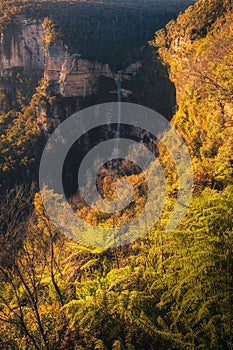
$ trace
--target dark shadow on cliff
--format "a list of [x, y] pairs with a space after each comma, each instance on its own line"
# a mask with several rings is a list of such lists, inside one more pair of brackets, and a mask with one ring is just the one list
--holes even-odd
[[[148, 107], [163, 115], [166, 119], [171, 120], [177, 108], [176, 93], [175, 85], [170, 81], [167, 69], [160, 60], [155, 57], [150, 53], [142, 62], [142, 67], [138, 73], [129, 80], [125, 79], [122, 80], [122, 101], [138, 104]], [[94, 105], [110, 102], [116, 102], [117, 98], [116, 83], [114, 79], [101, 76], [95, 88], [95, 93], [86, 97], [76, 97], [68, 98], [60, 97], [59, 99], [59, 107], [58, 105], [60, 120], [64, 120], [72, 114], [81, 109], [84, 109]]]
[[159, 59], [154, 53], [149, 51], [146, 55], [146, 59], [142, 63], [142, 68], [137, 76], [134, 81], [129, 81], [126, 87], [127, 88], [132, 91], [132, 95], [127, 99], [131, 102], [139, 104], [150, 108], [156, 111], [161, 114], [169, 120], [171, 120], [177, 108], [176, 93], [175, 85], [170, 81], [167, 68], [165, 67]]
[[[154, 51], [147, 47], [144, 51], [143, 55], [142, 66], [139, 72], [132, 76], [130, 80], [123, 79], [122, 84], [122, 100], [125, 102], [129, 102], [148, 107], [163, 115], [166, 119], [171, 120], [177, 109], [176, 90], [175, 85], [170, 81], [167, 67], [159, 60]], [[97, 93], [85, 98], [79, 98], [79, 108], [83, 109], [93, 105], [109, 102], [113, 102], [117, 101], [116, 83], [113, 79], [105, 77], [100, 77], [97, 88]]]

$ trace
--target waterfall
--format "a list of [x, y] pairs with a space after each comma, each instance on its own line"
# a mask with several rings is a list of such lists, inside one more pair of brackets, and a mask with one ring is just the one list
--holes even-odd
[[121, 108], [122, 96], [121, 85], [122, 77], [122, 73], [121, 69], [118, 73], [116, 80], [117, 89], [118, 107], [118, 117], [117, 121], [116, 138], [116, 143], [115, 150], [117, 156], [119, 146], [119, 142], [118, 138], [120, 138], [121, 119]]

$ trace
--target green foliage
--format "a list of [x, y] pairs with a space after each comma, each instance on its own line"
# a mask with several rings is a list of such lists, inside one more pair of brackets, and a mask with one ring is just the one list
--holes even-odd
[[12, 114], [9, 112], [2, 121], [7, 126], [4, 131], [4, 134], [1, 135], [1, 171], [7, 171], [18, 168], [23, 165], [27, 165], [29, 161], [33, 160], [33, 153], [30, 158], [29, 150], [30, 150], [30, 154], [33, 149], [32, 147], [35, 141], [39, 134], [39, 131], [35, 121], [34, 115], [24, 114], [13, 112]]
[[233, 89], [232, 58], [232, 18], [231, 1], [200, 1], [191, 7], [175, 21], [169, 23], [165, 29], [156, 33], [155, 39], [151, 44], [157, 47], [163, 61], [169, 68], [171, 80], [175, 82], [179, 109], [173, 119], [173, 124], [181, 133], [190, 149], [195, 173], [195, 182], [197, 187], [211, 186], [216, 188], [222, 188], [232, 181], [232, 148], [233, 142], [231, 129], [232, 125], [232, 115], [233, 107], [232, 103]]
[[[2, 82], [1, 94], [0, 119], [0, 177], [1, 181], [0, 188], [4, 189], [13, 182], [18, 181], [30, 182], [34, 180], [36, 176], [36, 169], [38, 165], [38, 160], [45, 141], [43, 137], [37, 121], [38, 106], [48, 103], [48, 98], [44, 91], [43, 80], [37, 88], [38, 81], [38, 77], [29, 78], [17, 73], [10, 73], [7, 77], [1, 78]], [[15, 94], [17, 98], [14, 101], [8, 94], [7, 84], [11, 84], [12, 88], [11, 92]]]
[[64, 43], [68, 46], [70, 53], [81, 53], [84, 58], [109, 64], [114, 70], [121, 69], [127, 66], [140, 58], [139, 48], [149, 40], [155, 30], [165, 25], [170, 19], [174, 17], [189, 4], [193, 3], [193, 0], [179, 0], [153, 1], [149, 0], [143, 1], [133, 1], [129, 0], [117, 1], [112, 1], [106, 0], [102, 1], [90, 0], [85, 1], [81, 0], [72, 1], [66, 0], [61, 1], [47, 0], [26, 0], [22, 1], [8, 0], [2, 7], [2, 27], [5, 27], [12, 19], [9, 13], [17, 14], [21, 14], [44, 21], [44, 34], [45, 44], [47, 45], [56, 43], [60, 39], [59, 30]]
[[[139, 240], [128, 246], [105, 250], [86, 248], [62, 236], [54, 226], [46, 214], [39, 193], [34, 196], [34, 211], [31, 206], [32, 197], [17, 187], [14, 191], [5, 192], [0, 198], [0, 242], [4, 249], [0, 255], [0, 340], [2, 349], [73, 350], [152, 350], [156, 349], [177, 350], [195, 349], [228, 350], [233, 348], [232, 330], [233, 324], [233, 232], [232, 137], [230, 128], [232, 120], [232, 14], [230, 10], [231, 1], [200, 1], [177, 20], [170, 23], [165, 30], [158, 33], [156, 43], [163, 61], [168, 65], [177, 90], [179, 109], [173, 120], [189, 147], [195, 171], [195, 191], [190, 207], [184, 220], [174, 232], [164, 232], [164, 225], [174, 205], [177, 176], [167, 150], [160, 148], [160, 158], [166, 165], [165, 172], [169, 179], [168, 188], [169, 199], [160, 222]], [[42, 82], [32, 98], [27, 93], [24, 97], [23, 84], [19, 75], [15, 80], [17, 100], [14, 105], [10, 105], [6, 91], [3, 87], [0, 92], [1, 112], [1, 148], [0, 168], [4, 178], [13, 172], [20, 172], [21, 167], [28, 167], [34, 159], [39, 132], [36, 122], [37, 105], [46, 105], [50, 102]], [[54, 24], [48, 20], [48, 46], [55, 40]], [[59, 203], [60, 197], [55, 194], [55, 198]], [[134, 181], [138, 180], [135, 174]]]
[[54, 45], [59, 44], [59, 39], [60, 35], [59, 34], [59, 30], [53, 20], [47, 17], [46, 17], [43, 22], [42, 26], [44, 31], [44, 42], [46, 47], [48, 47], [50, 45]]
[[159, 328], [174, 345], [178, 345], [180, 349], [232, 349], [232, 336], [228, 329], [232, 322], [232, 260], [232, 246], [233, 234], [232, 229], [233, 225], [232, 218], [233, 203], [232, 198], [232, 185], [221, 192], [205, 190], [201, 197], [194, 199], [187, 218], [180, 228], [172, 236], [167, 238], [164, 245], [152, 250], [148, 260], [154, 259], [154, 254], [158, 254], [162, 248], [164, 259], [155, 268], [158, 272], [157, 283], [152, 284], [152, 290], [162, 292], [158, 306], [160, 307], [162, 316], [159, 320]]
[[[163, 344], [164, 348], [178, 349], [230, 349], [232, 345], [232, 340], [229, 326], [232, 322], [232, 302], [231, 297], [233, 285], [232, 280], [232, 244], [233, 234], [232, 229], [233, 194], [232, 185], [221, 192], [206, 189], [201, 196], [194, 198], [185, 221], [180, 225], [179, 229], [169, 236], [165, 233], [152, 230], [150, 235], [149, 252], [145, 255], [145, 246], [142, 245], [141, 254], [136, 258], [132, 256], [130, 263], [125, 268], [113, 269], [103, 278], [86, 279], [76, 284], [76, 298], [64, 306], [71, 321], [71, 327], [84, 329], [87, 339], [101, 339], [109, 350], [113, 346], [120, 346], [137, 349], [139, 344], [135, 340], [135, 333], [139, 339], [143, 339], [144, 347], [147, 337], [149, 341], [146, 348], [155, 348], [156, 344]], [[120, 338], [117, 342], [113, 339], [117, 336]], [[127, 339], [131, 339], [128, 347]]]

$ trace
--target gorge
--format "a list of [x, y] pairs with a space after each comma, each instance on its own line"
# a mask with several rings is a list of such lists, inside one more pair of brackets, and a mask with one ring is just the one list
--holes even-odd
[[[37, 113], [38, 123], [45, 131], [52, 129], [74, 112], [91, 105], [111, 101], [117, 101], [116, 80], [117, 72], [122, 69], [122, 90], [123, 100], [141, 104], [143, 99], [145, 104], [170, 118], [175, 110], [176, 102], [174, 85], [170, 81], [166, 69], [157, 59], [155, 63], [148, 46], [140, 49], [140, 45], [146, 44], [145, 33], [148, 41], [157, 27], [166, 21], [164, 15], [163, 6], [159, 3], [151, 8], [152, 12], [149, 16], [148, 7], [137, 4], [133, 7], [130, 3], [102, 4], [91, 2], [74, 4], [67, 2], [61, 2], [56, 7], [54, 2], [46, 3], [38, 3], [37, 13], [31, 11], [29, 6], [15, 14], [5, 25], [1, 32], [0, 57], [1, 86], [10, 100], [17, 90], [9, 77], [16, 76], [25, 78], [24, 85], [20, 93], [32, 96], [39, 84], [42, 88], [49, 101], [39, 104]], [[173, 12], [180, 9], [184, 6], [182, 1], [177, 3], [177, 9], [171, 8], [171, 13], [167, 12], [167, 16], [174, 16]], [[94, 33], [95, 42], [91, 51], [92, 41], [89, 31], [93, 32], [95, 24], [98, 30]], [[149, 63], [156, 78], [149, 81], [144, 76], [149, 77], [152, 73], [148, 71]], [[123, 35], [121, 21], [128, 21], [128, 28]], [[67, 4], [65, 10], [70, 22], [65, 16], [61, 22], [61, 10], [64, 10], [63, 4]], [[107, 32], [103, 35], [102, 30], [105, 25], [112, 26], [112, 32]], [[102, 7], [106, 9], [106, 18], [98, 17]], [[136, 41], [134, 31], [136, 19], [139, 33]], [[92, 13], [96, 16], [96, 20], [91, 19]], [[30, 84], [26, 82], [29, 76]], [[71, 30], [73, 35], [67, 34]], [[49, 9], [51, 14], [47, 17]]]
[[[0, 272], [0, 350], [233, 350], [233, 345], [233, 214], [233, 66], [233, 0], [225, 0], [60, 0], [0, 0]], [[111, 139], [114, 151], [121, 148], [117, 135], [137, 143], [138, 148], [132, 148], [133, 157], [129, 160], [125, 154], [104, 163], [97, 157], [88, 159], [91, 171], [80, 173], [87, 186], [87, 201], [77, 189], [80, 184], [77, 173], [84, 156], [92, 151], [99, 142], [112, 156], [112, 148], [101, 141]], [[141, 112], [145, 105], [165, 115], [164, 124], [174, 127], [180, 138], [174, 140], [165, 132], [162, 138], [148, 134], [149, 126], [144, 131], [142, 121], [148, 119], [151, 126], [156, 118], [147, 119], [149, 114]], [[138, 114], [134, 108], [132, 124], [124, 124], [124, 116], [130, 114], [115, 104], [115, 113], [107, 111], [107, 116], [118, 115], [117, 119], [108, 119], [105, 126], [101, 118], [103, 102], [131, 101], [141, 108]], [[100, 197], [112, 203], [117, 199], [119, 183], [124, 207], [114, 207], [113, 213], [87, 202], [92, 189], [96, 190]], [[44, 185], [62, 173], [57, 187], [41, 190], [39, 184], [40, 163], [44, 150], [48, 150], [49, 159], [45, 166]], [[70, 121], [69, 116], [76, 111], [80, 111], [76, 125], [71, 123], [65, 138], [59, 137], [59, 124]], [[75, 143], [76, 129], [84, 130], [84, 120], [101, 121], [100, 128], [94, 124]], [[95, 109], [97, 118], [85, 117], [86, 107], [101, 104]], [[55, 133], [55, 145], [45, 148], [46, 142]], [[156, 156], [152, 159], [142, 151], [143, 145]], [[62, 186], [67, 198], [65, 207], [61, 195]], [[141, 165], [140, 158], [147, 161], [145, 172]], [[62, 152], [67, 158], [58, 164]], [[97, 169], [92, 180], [89, 176], [93, 169]], [[100, 237], [95, 231], [96, 226], [102, 230]], [[63, 146], [72, 147], [65, 154]], [[69, 233], [63, 231], [62, 227], [68, 227]], [[48, 176], [48, 170], [53, 170], [52, 176]], [[188, 202], [182, 200], [188, 193]]]

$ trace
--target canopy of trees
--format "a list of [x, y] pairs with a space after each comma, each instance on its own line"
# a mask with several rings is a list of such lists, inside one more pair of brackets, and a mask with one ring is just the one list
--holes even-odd
[[[40, 152], [40, 133], [35, 120], [36, 106], [49, 102], [42, 82], [35, 93], [22, 94], [22, 83], [17, 77], [13, 78], [17, 98], [12, 101], [4, 90], [0, 91], [1, 115], [1, 142], [0, 169], [1, 179], [0, 244], [0, 348], [16, 350], [26, 349], [47, 350], [159, 350], [229, 350], [233, 348], [233, 230], [232, 137], [233, 115], [232, 37], [233, 29], [232, 1], [201, 0], [157, 33], [152, 43], [162, 62], [167, 66], [177, 91], [178, 110], [172, 121], [182, 135], [190, 150], [194, 169], [195, 183], [193, 197], [186, 216], [176, 229], [168, 234], [164, 229], [176, 198], [175, 192], [176, 178], [169, 152], [161, 146], [159, 156], [164, 168], [169, 189], [166, 207], [158, 223], [147, 232], [142, 232], [142, 238], [126, 246], [110, 249], [98, 249], [83, 246], [64, 237], [48, 218], [42, 204], [41, 198], [27, 171]], [[130, 174], [130, 180], [136, 187], [135, 200], [142, 200], [133, 206], [131, 213], [136, 214], [143, 202], [146, 181], [141, 174]], [[110, 218], [102, 218], [83, 207], [76, 210], [87, 220], [109, 225]], [[102, 187], [106, 195], [114, 195], [114, 183], [106, 177]], [[12, 174], [21, 174], [20, 184], [10, 181]], [[25, 178], [30, 185], [21, 184]]]
[[[194, 1], [192, 0], [178, 0], [174, 2], [173, 0], [161, 1], [130, 1], [126, 0], [120, 1], [70, 1], [66, 0], [60, 1], [39, 1], [31, 0], [19, 1], [9, 0], [1, 4], [0, 13], [0, 26], [2, 22], [2, 29], [13, 18], [18, 14], [23, 14], [29, 17], [40, 19], [48, 18], [56, 23], [55, 27], [61, 28], [61, 35], [64, 42], [68, 47], [70, 53], [80, 53], [85, 58], [109, 64], [114, 69], [122, 69], [140, 57], [138, 49], [150, 39], [155, 29], [159, 29], [186, 7]], [[48, 31], [49, 27], [47, 24], [47, 39], [49, 36]]]

